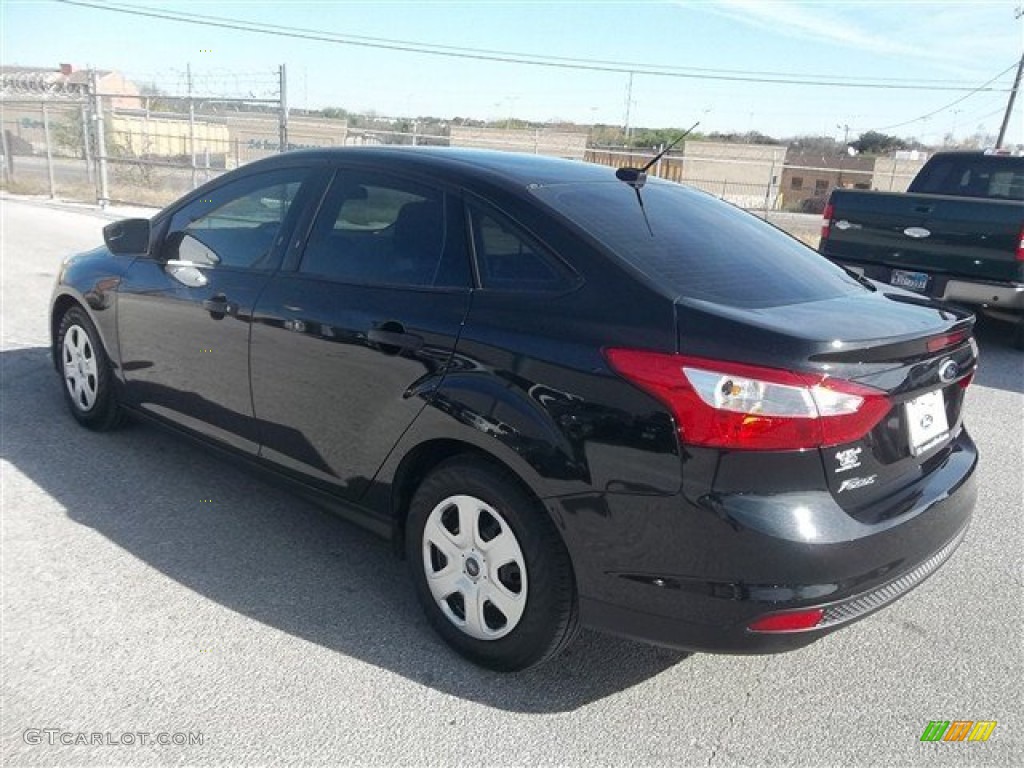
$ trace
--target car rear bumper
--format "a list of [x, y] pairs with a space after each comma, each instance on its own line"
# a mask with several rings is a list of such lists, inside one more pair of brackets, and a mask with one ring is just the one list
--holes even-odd
[[[944, 464], [903, 492], [908, 498], [892, 500], [903, 513], [868, 526], [853, 519], [825, 494], [798, 502], [803, 528], [795, 529], [775, 499], [757, 514], [747, 497], [741, 508], [730, 505], [730, 499], [687, 501], [682, 497], [604, 497], [605, 518], [593, 518], [580, 503], [570, 503], [564, 529], [577, 570], [582, 622], [595, 629], [684, 650], [735, 653], [774, 653], [800, 648], [845, 625], [885, 607], [923, 582], [951, 557], [967, 530], [977, 494], [973, 474], [978, 454], [965, 431], [961, 432]], [[825, 610], [818, 626], [776, 634], [748, 630], [749, 623], [765, 615], [814, 608]], [[582, 550], [575, 545], [580, 531], [588, 545]]]
[[941, 298], [946, 301], [977, 306], [984, 306], [1002, 310], [1019, 312], [1024, 311], [1024, 285], [1015, 283], [1000, 283], [955, 279], [951, 279], [946, 282]]
[[[1024, 284], [1015, 282], [993, 281], [949, 276], [940, 274], [930, 274], [925, 294], [939, 300], [974, 307], [981, 307], [1008, 312], [1024, 312]], [[893, 269], [882, 265], [860, 263], [834, 258], [838, 262], [854, 272], [880, 282], [891, 284]]]

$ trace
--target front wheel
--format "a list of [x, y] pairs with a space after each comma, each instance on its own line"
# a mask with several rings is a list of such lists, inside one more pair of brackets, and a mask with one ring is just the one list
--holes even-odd
[[573, 640], [578, 628], [578, 610], [574, 578], [568, 554], [546, 511], [503, 471], [473, 458], [459, 457], [442, 464], [425, 478], [412, 499], [407, 526], [406, 551], [419, 599], [434, 629], [457, 651], [479, 665], [502, 671], [517, 671], [539, 664], [563, 650]]
[[101, 431], [114, 428], [120, 421], [121, 413], [116, 397], [110, 363], [94, 325], [84, 310], [79, 307], [72, 307], [63, 315], [57, 336], [57, 345], [64, 396], [72, 415], [83, 425], [91, 429]]

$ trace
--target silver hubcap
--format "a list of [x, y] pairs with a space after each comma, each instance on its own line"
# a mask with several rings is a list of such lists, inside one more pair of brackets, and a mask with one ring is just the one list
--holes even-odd
[[96, 403], [98, 381], [95, 351], [87, 333], [81, 326], [71, 325], [64, 335], [62, 354], [64, 379], [72, 400], [80, 411], [89, 411]]
[[432, 510], [425, 526], [422, 544], [423, 563], [430, 591], [445, 616], [457, 627], [471, 637], [482, 640], [494, 640], [504, 637], [518, 625], [524, 611], [527, 597], [527, 578], [525, 560], [520, 546], [509, 525], [493, 507], [473, 496], [457, 495], [445, 499]]

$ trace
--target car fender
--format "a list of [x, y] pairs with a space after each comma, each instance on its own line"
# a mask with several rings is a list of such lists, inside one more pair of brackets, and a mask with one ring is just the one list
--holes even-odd
[[84, 308], [93, 323], [119, 380], [124, 381], [121, 370], [117, 326], [117, 292], [124, 270], [129, 264], [101, 247], [90, 252], [72, 257], [64, 262], [61, 266], [50, 304], [50, 324], [51, 346], [55, 365], [59, 365], [56, 348], [59, 319], [72, 303]]

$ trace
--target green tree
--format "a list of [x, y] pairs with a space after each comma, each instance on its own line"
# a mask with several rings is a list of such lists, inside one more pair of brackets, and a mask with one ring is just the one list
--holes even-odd
[[850, 144], [861, 154], [879, 155], [898, 150], [904, 150], [909, 148], [908, 143], [899, 137], [874, 131], [868, 131], [861, 134], [858, 139]]
[[55, 145], [68, 151], [78, 158], [85, 158], [82, 114], [80, 110], [68, 113], [67, 117], [53, 126], [52, 134]]

